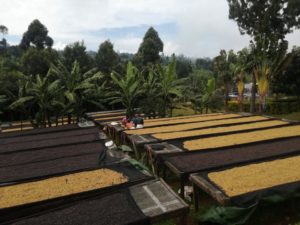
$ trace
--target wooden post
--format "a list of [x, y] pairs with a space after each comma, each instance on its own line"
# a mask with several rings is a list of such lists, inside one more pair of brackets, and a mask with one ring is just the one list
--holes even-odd
[[195, 211], [197, 212], [199, 209], [199, 191], [196, 185], [193, 183], [193, 193], [194, 193], [193, 195], [194, 199], [194, 203]]
[[184, 181], [181, 177], [180, 180], [180, 195], [184, 200]]

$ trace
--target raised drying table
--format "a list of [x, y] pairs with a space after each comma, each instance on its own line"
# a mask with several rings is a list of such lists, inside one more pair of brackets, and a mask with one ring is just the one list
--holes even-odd
[[210, 195], [218, 202], [223, 205], [236, 205], [242, 207], [249, 206], [257, 202], [263, 198], [275, 195], [290, 195], [294, 193], [299, 193], [300, 189], [300, 154], [292, 156], [288, 156], [275, 159], [269, 159], [264, 161], [236, 166], [231, 166], [217, 170], [212, 170], [190, 175], [190, 179], [194, 186], [195, 198], [195, 206], [198, 210], [199, 194], [199, 189], [200, 189], [206, 192]]
[[174, 218], [179, 218], [181, 222], [177, 225], [184, 225], [186, 216], [189, 210], [188, 205], [173, 192], [163, 180], [152, 180], [116, 191], [106, 194], [102, 194], [84, 199], [71, 201], [68, 203], [63, 203], [60, 205], [54, 206], [50, 209], [44, 209], [36, 214], [30, 216], [15, 218], [3, 224], [26, 225], [37, 225], [41, 224], [48, 225], [58, 225], [62, 224], [69, 225], [79, 224], [100, 225], [147, 225], [167, 219]]

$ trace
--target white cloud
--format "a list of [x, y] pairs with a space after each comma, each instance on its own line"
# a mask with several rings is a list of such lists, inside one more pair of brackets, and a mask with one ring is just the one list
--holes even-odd
[[120, 52], [128, 52], [132, 53], [137, 52], [138, 49], [141, 42], [142, 42], [142, 38], [128, 37], [126, 38], [118, 39], [114, 39], [110, 40], [114, 43], [114, 48], [116, 49]]
[[[165, 54], [170, 54], [174, 52], [178, 54], [182, 53], [191, 56], [208, 56], [213, 57], [222, 49], [231, 49], [238, 50], [249, 45], [249, 37], [240, 35], [236, 23], [228, 19], [228, 8], [226, 0], [191, 0], [187, 1], [175, 0], [85, 0], [32, 0], [28, 1], [20, 0], [1, 1], [0, 16], [0, 23], [8, 26], [10, 35], [17, 35], [20, 37], [26, 30], [31, 21], [37, 18], [49, 29], [49, 35], [55, 40], [55, 47], [60, 48], [72, 42], [84, 40], [89, 49], [97, 50], [100, 43], [109, 38], [105, 34], [97, 35], [97, 31], [105, 28], [130, 27], [142, 25], [158, 25], [164, 23], [175, 22], [178, 26], [178, 32], [168, 36], [164, 35], [163, 39], [165, 46]], [[115, 49], [119, 51], [135, 52], [138, 48], [142, 38], [125, 35], [121, 38], [116, 38], [110, 37], [115, 46]], [[290, 46], [295, 45], [300, 45], [300, 32], [298, 31], [286, 37], [290, 42]]]

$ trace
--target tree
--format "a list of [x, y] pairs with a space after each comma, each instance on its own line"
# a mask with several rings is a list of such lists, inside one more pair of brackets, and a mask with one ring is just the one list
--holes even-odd
[[191, 60], [187, 58], [182, 55], [178, 57], [177, 56], [176, 65], [176, 71], [178, 78], [181, 78], [188, 77], [190, 73], [192, 73], [193, 70]]
[[[300, 2], [295, 0], [274, 0], [276, 1], [263, 0], [259, 1], [255, 0], [227, 0], [229, 5], [229, 18], [235, 20], [237, 23], [241, 34], [247, 34], [252, 37], [251, 44], [253, 49], [254, 57], [256, 57], [255, 61], [259, 61], [266, 56], [271, 62], [271, 67], [277, 65], [285, 55], [288, 45], [287, 41], [285, 40], [285, 36], [293, 31], [294, 28], [300, 28]], [[254, 112], [255, 108], [255, 95], [256, 89], [254, 84], [252, 89], [251, 112]], [[255, 75], [252, 75], [252, 83], [256, 84]]]
[[168, 66], [164, 67], [160, 66], [162, 65], [157, 65], [157, 68], [159, 76], [159, 83], [162, 101], [163, 101], [162, 110], [163, 115], [161, 116], [166, 116], [167, 114], [167, 109], [170, 109], [170, 114], [172, 117], [172, 110], [174, 105], [174, 101], [176, 97], [181, 97], [181, 89], [180, 84], [184, 81], [177, 79], [176, 70], [176, 60], [175, 56], [173, 56], [171, 61]]
[[95, 58], [97, 67], [101, 72], [107, 76], [109, 76], [112, 71], [115, 70], [120, 60], [119, 56], [118, 55], [114, 50], [113, 48], [113, 44], [108, 40], [104, 41], [99, 47], [98, 51]]
[[292, 32], [294, 27], [300, 27], [300, 2], [293, 0], [277, 0], [273, 1], [265, 0], [258, 1], [254, 0], [227, 0], [229, 4], [229, 18], [235, 20], [239, 27], [241, 34], [247, 34], [253, 37], [254, 42], [261, 51], [271, 54], [278, 51], [280, 45], [284, 45], [286, 34]]
[[259, 113], [262, 113], [265, 103], [265, 98], [269, 90], [269, 82], [271, 74], [271, 67], [268, 60], [266, 59], [265, 58], [259, 65], [258, 64], [254, 70], [254, 73], [256, 78], [258, 89], [258, 93], [260, 97], [260, 102]]
[[63, 63], [67, 68], [69, 71], [73, 68], [73, 64], [76, 60], [77, 61], [83, 73], [89, 71], [92, 66], [92, 61], [89, 55], [87, 54], [85, 45], [83, 41], [81, 42], [76, 42], [72, 44], [67, 45], [64, 49], [63, 51], [63, 55], [64, 59], [63, 58]]
[[278, 93], [296, 96], [300, 98], [300, 88], [299, 90], [300, 82], [300, 75], [299, 77], [300, 71], [300, 52], [299, 50], [295, 50], [295, 55], [291, 61], [291, 63], [287, 66], [285, 70], [283, 70], [276, 76], [272, 79], [272, 92], [278, 94]]
[[51, 127], [51, 122], [50, 117], [54, 107], [57, 104], [59, 104], [56, 99], [56, 95], [60, 92], [59, 80], [51, 81], [48, 76], [42, 78], [40, 75], [36, 75], [31, 81], [27, 90], [27, 96], [22, 97], [12, 104], [11, 107], [12, 108], [16, 107], [21, 104], [29, 104], [33, 107], [36, 107], [37, 111], [35, 115], [36, 125], [38, 126], [47, 127], [47, 126]]
[[150, 27], [146, 33], [143, 39], [143, 41], [139, 47], [138, 51], [135, 56], [135, 63], [140, 66], [148, 66], [146, 65], [151, 64], [153, 65], [159, 63], [160, 59], [160, 55], [159, 55], [163, 50], [163, 43], [158, 34], [156, 30], [152, 27]]
[[230, 69], [230, 65], [236, 61], [236, 56], [234, 52], [232, 50], [227, 53], [225, 50], [221, 50], [219, 56], [215, 57], [213, 64], [214, 65], [214, 69], [218, 76], [218, 80], [221, 81], [221, 85], [223, 86], [224, 98], [224, 105], [225, 111], [228, 111], [229, 91], [230, 91], [231, 84], [233, 80], [233, 75], [231, 70]]
[[24, 74], [33, 75], [41, 74], [40, 75], [44, 77], [47, 73], [50, 67], [51, 63], [53, 63], [58, 56], [57, 55], [55, 51], [56, 50], [48, 49], [39, 49], [31, 47], [22, 55], [21, 60], [21, 69]]
[[103, 76], [94, 68], [84, 73], [81, 72], [80, 66], [77, 61], [74, 62], [71, 71], [63, 63], [59, 61], [57, 66], [52, 65], [49, 73], [52, 78], [59, 80], [59, 83], [62, 88], [62, 94], [64, 97], [63, 109], [63, 113], [68, 115], [68, 122], [70, 123], [72, 114], [76, 116], [77, 122], [86, 110], [85, 106], [87, 102], [96, 103], [94, 100], [94, 96], [97, 94], [97, 90], [101, 90], [96, 88], [98, 85], [97, 81], [99, 81]]
[[22, 122], [24, 118], [24, 114], [26, 118], [30, 116], [30, 111], [31, 107], [28, 103], [32, 98], [31, 96], [27, 96], [28, 94], [28, 90], [31, 83], [30, 77], [23, 75], [25, 74], [20, 74], [19, 78], [16, 82], [18, 89], [18, 91], [14, 97], [14, 101], [8, 106], [9, 109], [18, 111], [20, 113], [21, 127], [22, 130]]
[[116, 90], [112, 91], [110, 100], [111, 100], [110, 104], [122, 103], [122, 104], [126, 109], [126, 113], [131, 117], [134, 115], [137, 105], [139, 98], [142, 94], [142, 92], [140, 82], [140, 76], [139, 72], [137, 68], [133, 66], [131, 62], [129, 62], [128, 61], [126, 74], [122, 76], [118, 74], [115, 72], [111, 74], [112, 79], [116, 86]]
[[0, 25], [0, 33], [2, 33], [2, 41], [0, 41], [0, 53], [4, 52], [2, 50], [2, 49], [6, 49], [7, 47], [7, 42], [5, 38], [4, 39], [4, 34], [5, 36], [8, 32], [8, 28], [6, 26], [2, 25]]
[[46, 47], [51, 48], [53, 44], [53, 39], [49, 36], [48, 35], [48, 31], [46, 27], [38, 20], [36, 18], [28, 27], [28, 29], [23, 35], [20, 45], [22, 49], [27, 50], [30, 46], [34, 45], [33, 46], [39, 49], [42, 49]]
[[245, 86], [244, 82], [245, 80], [245, 76], [244, 71], [241, 67], [237, 67], [235, 70], [235, 76], [236, 82], [238, 93], [238, 101], [240, 106], [240, 110], [242, 113], [243, 109], [244, 92]]
[[196, 71], [195, 71], [186, 78], [185, 81], [186, 81], [182, 93], [185, 98], [185, 101], [191, 101], [195, 114], [199, 111], [202, 113], [203, 109], [202, 99], [206, 86], [209, 77], [212, 76], [208, 71], [200, 70]]
[[209, 58], [198, 58], [197, 60], [196, 58], [195, 64], [195, 68], [197, 69], [201, 69], [210, 70], [212, 66], [212, 60]]
[[222, 101], [222, 98], [220, 98], [220, 94], [219, 94], [217, 89], [216, 88], [216, 83], [215, 78], [212, 78], [207, 81], [207, 85], [206, 86], [205, 91], [202, 97], [202, 104], [205, 109], [205, 113], [207, 114], [209, 109], [212, 111], [216, 109], [219, 109]]
[[2, 25], [0, 25], [0, 33], [2, 33], [3, 37], [4, 40], [4, 34], [5, 36], [8, 32], [8, 28], [6, 26]]
[[159, 78], [157, 75], [154, 67], [152, 67], [149, 71], [149, 72], [148, 76], [144, 77], [143, 75], [141, 78], [142, 87], [141, 96], [141, 101], [140, 103], [142, 111], [146, 116], [155, 118], [156, 114], [159, 110], [159, 109], [162, 104], [160, 100], [160, 95], [159, 82]]

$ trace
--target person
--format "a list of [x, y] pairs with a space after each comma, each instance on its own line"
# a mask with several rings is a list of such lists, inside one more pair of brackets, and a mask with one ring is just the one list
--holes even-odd
[[124, 127], [128, 129], [134, 129], [134, 125], [132, 121], [129, 116], [130, 115], [125, 115], [127, 116], [123, 118], [121, 122], [121, 123], [123, 126]]
[[134, 125], [135, 128], [138, 129], [139, 129], [143, 128], [144, 124], [144, 120], [141, 116], [140, 114], [135, 114], [135, 115], [132, 121]]
[[129, 115], [127, 115], [122, 119], [121, 123], [125, 128], [126, 126], [126, 125], [129, 121]]

